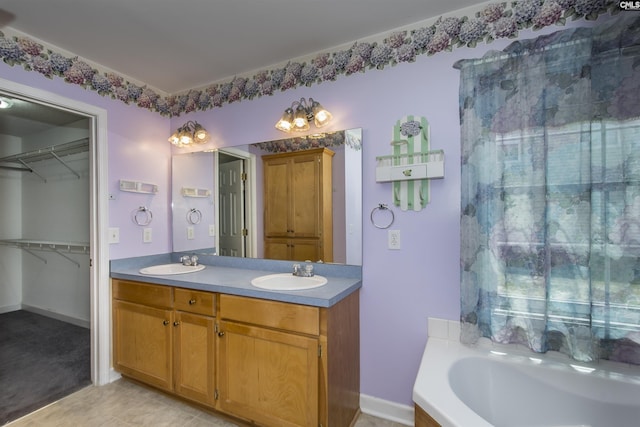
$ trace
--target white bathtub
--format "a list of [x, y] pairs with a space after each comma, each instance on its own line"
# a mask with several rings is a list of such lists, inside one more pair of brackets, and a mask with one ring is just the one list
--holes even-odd
[[572, 362], [563, 356], [544, 356], [522, 351], [516, 354], [507, 349], [517, 346], [494, 346], [486, 342], [475, 347], [467, 347], [456, 341], [431, 337], [427, 343], [413, 391], [413, 401], [444, 427], [640, 427], [640, 367], [605, 362], [591, 365]]

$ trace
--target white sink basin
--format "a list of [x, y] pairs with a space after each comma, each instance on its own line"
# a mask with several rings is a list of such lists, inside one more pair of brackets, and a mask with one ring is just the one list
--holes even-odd
[[155, 265], [150, 267], [142, 268], [139, 272], [146, 275], [173, 275], [189, 273], [199, 271], [204, 269], [205, 265], [200, 264], [195, 266], [186, 266], [180, 263], [173, 263], [171, 264]]
[[295, 276], [290, 273], [282, 273], [278, 274], [273, 274], [262, 276], [255, 278], [251, 281], [252, 285], [259, 288], [271, 290], [306, 290], [320, 287], [326, 284], [327, 280], [325, 277], [316, 275], [311, 277], [303, 277]]

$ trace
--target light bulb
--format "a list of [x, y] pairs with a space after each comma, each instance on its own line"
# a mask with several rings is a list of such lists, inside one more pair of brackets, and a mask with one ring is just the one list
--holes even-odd
[[293, 122], [293, 130], [298, 131], [307, 131], [310, 127], [307, 119], [307, 115], [305, 110], [302, 106], [298, 106], [296, 110], [295, 116]]
[[286, 132], [290, 132], [292, 129], [293, 123], [292, 125], [293, 119], [293, 111], [291, 108], [287, 108], [280, 119], [276, 124], [275, 127], [279, 130]]

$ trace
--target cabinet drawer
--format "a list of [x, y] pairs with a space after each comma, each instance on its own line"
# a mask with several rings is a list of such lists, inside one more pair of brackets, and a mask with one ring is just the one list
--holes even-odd
[[172, 307], [172, 287], [168, 286], [156, 285], [117, 279], [112, 279], [112, 286], [113, 298], [116, 299], [152, 306], [170, 308]]
[[220, 317], [231, 320], [312, 335], [319, 335], [319, 308], [302, 305], [228, 295], [222, 294], [220, 298]]
[[174, 289], [175, 309], [177, 310], [211, 316], [215, 316], [215, 293], [187, 289], [179, 288]]

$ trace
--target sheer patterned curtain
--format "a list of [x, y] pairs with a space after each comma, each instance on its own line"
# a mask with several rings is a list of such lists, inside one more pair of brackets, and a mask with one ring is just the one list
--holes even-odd
[[584, 362], [602, 358], [640, 364], [640, 13], [623, 13], [593, 28], [568, 29], [532, 40], [515, 42], [502, 52], [491, 52], [480, 59], [462, 60], [455, 66], [461, 70], [460, 104], [462, 149], [461, 254], [461, 301], [462, 341], [469, 343], [486, 336], [497, 342], [524, 344], [538, 353], [556, 349]]

